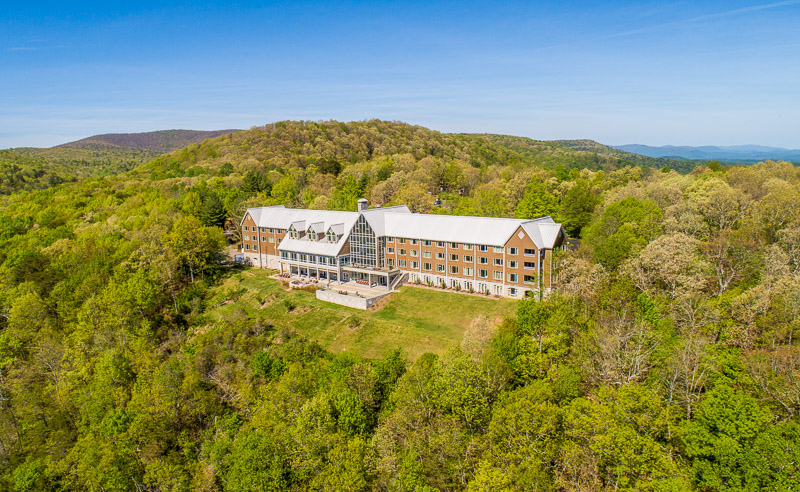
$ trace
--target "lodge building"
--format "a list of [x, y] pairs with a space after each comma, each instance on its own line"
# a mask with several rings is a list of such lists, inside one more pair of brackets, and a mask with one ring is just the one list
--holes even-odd
[[566, 238], [562, 226], [551, 218], [521, 219], [457, 216], [411, 213], [407, 206], [368, 208], [366, 199], [360, 199], [357, 212], [291, 209], [281, 205], [248, 209], [241, 222], [243, 239], [242, 253], [255, 266], [332, 282], [366, 281], [370, 285], [390, 289], [407, 280], [437, 286], [443, 285], [468, 291], [486, 292], [509, 297], [523, 297], [526, 293], [549, 288], [551, 283], [552, 255], [554, 250], [564, 246]]

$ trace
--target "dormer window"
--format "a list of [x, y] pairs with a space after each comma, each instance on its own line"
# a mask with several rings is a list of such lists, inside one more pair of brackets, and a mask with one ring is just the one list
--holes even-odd
[[327, 241], [330, 243], [335, 243], [338, 241], [337, 236], [333, 231], [329, 230], [326, 235], [327, 237]]
[[298, 233], [294, 226], [291, 226], [288, 230], [288, 234], [289, 238], [294, 239], [298, 239]]
[[317, 237], [316, 234], [312, 228], [310, 228], [307, 230], [306, 237], [307, 235], [307, 240], [312, 241], [316, 241]]

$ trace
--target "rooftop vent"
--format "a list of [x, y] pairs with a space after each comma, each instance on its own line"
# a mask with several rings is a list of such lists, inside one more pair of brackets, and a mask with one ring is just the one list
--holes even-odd
[[362, 198], [358, 200], [357, 205], [357, 210], [360, 212], [367, 210], [368, 206], [368, 201], [366, 198]]

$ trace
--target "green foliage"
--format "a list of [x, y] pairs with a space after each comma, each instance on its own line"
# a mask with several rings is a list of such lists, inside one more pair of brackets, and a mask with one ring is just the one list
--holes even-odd
[[649, 200], [641, 201], [630, 196], [610, 205], [603, 211], [598, 220], [590, 226], [584, 238], [592, 245], [595, 259], [607, 268], [614, 269], [625, 259], [645, 246], [661, 232], [662, 222], [662, 213], [660, 208], [653, 202]]
[[271, 184], [265, 174], [254, 170], [251, 170], [246, 173], [243, 179], [242, 188], [243, 192], [255, 194], [265, 192], [265, 194], [269, 194], [271, 190]]
[[515, 214], [517, 218], [536, 218], [544, 216], [551, 216], [556, 215], [558, 207], [557, 199], [547, 191], [543, 182], [531, 181], [526, 190], [524, 197], [517, 207]]
[[204, 198], [199, 213], [199, 217], [205, 226], [210, 226], [223, 227], [226, 217], [226, 213], [221, 200], [217, 194], [213, 192], [209, 192]]
[[765, 487], [777, 487], [781, 489], [792, 489], [799, 484], [797, 458], [800, 453], [800, 429], [795, 421], [777, 425], [770, 425], [773, 417], [768, 409], [761, 407], [755, 399], [724, 384], [719, 384], [710, 390], [698, 407], [695, 419], [684, 423], [681, 432], [685, 455], [692, 459], [695, 485], [703, 489], [730, 490], [761, 490]]
[[[15, 186], [35, 190], [0, 196], [0, 490], [797, 490], [800, 446], [797, 321], [800, 310], [800, 220], [794, 206], [800, 175], [790, 164], [768, 162], [749, 167], [701, 167], [686, 175], [624, 166], [624, 158], [542, 142], [439, 133], [399, 123], [284, 122], [191, 145], [126, 173], [64, 182], [48, 189], [49, 157], [11, 157]], [[377, 310], [362, 312], [318, 301], [311, 292], [287, 290], [266, 271], [231, 266], [221, 261], [227, 243], [219, 225], [238, 221], [247, 206], [280, 204], [351, 209], [362, 195], [375, 204], [408, 203], [412, 210], [508, 216], [527, 207], [525, 214], [556, 214], [572, 234], [583, 236], [579, 249], [554, 255], [553, 289], [537, 300], [490, 299], [405, 286]]]

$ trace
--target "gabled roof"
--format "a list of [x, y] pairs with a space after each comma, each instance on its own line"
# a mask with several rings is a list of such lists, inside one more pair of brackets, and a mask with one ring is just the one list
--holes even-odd
[[387, 214], [412, 214], [406, 205], [401, 205], [397, 206], [369, 209], [365, 210], [361, 212], [372, 229], [374, 234], [377, 236], [385, 236], [385, 218]]
[[522, 221], [518, 219], [477, 217], [442, 215], [418, 214], [403, 214], [387, 213], [385, 219], [386, 223], [385, 232], [386, 236], [417, 238], [426, 240], [502, 246], [520, 225]]
[[343, 223], [339, 223], [337, 224], [333, 224], [327, 229], [332, 232], [338, 236], [343, 234], [344, 232], [344, 225]]
[[535, 219], [521, 219], [463, 216], [420, 214], [406, 214], [386, 213], [385, 218], [385, 236], [415, 238], [436, 241], [503, 246], [519, 227], [523, 228], [532, 239], [537, 248], [553, 248], [562, 225], [554, 222], [551, 217], [543, 217]]
[[324, 222], [317, 222], [309, 224], [307, 230], [311, 230], [317, 234], [321, 234], [325, 232], [324, 226]]
[[262, 213], [272, 210], [277, 209], [285, 209], [284, 205], [277, 205], [273, 206], [254, 208], [249, 208], [242, 218], [239, 225], [241, 226], [248, 214], [252, 217], [255, 223], [261, 227], [265, 227], [259, 224]]
[[332, 229], [340, 239], [335, 243], [309, 241], [302, 239], [285, 238], [279, 245], [280, 249], [316, 254], [335, 255], [341, 250], [359, 216], [363, 215], [377, 236], [403, 237], [439, 241], [503, 246], [520, 226], [532, 239], [537, 248], [551, 249], [560, 245], [565, 239], [563, 228], [550, 217], [542, 217], [535, 219], [523, 219], [438, 215], [411, 213], [407, 206], [368, 209], [361, 212], [291, 209], [280, 206], [247, 209], [258, 227], [289, 229], [293, 224], [298, 231], [306, 230], [306, 224], [319, 234]]

